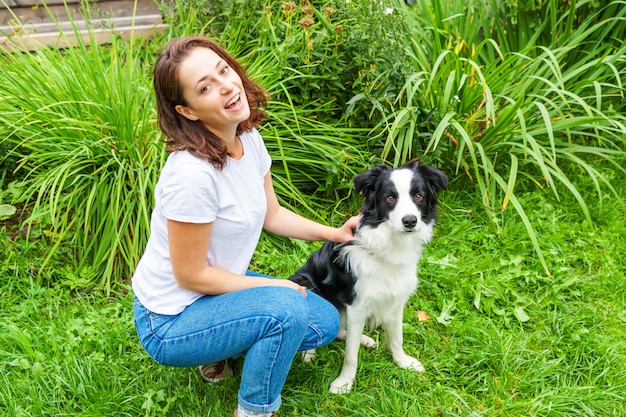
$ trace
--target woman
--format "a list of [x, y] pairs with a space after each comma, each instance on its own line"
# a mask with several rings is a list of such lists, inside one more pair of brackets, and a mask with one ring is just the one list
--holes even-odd
[[263, 119], [268, 94], [248, 77], [240, 64], [215, 42], [202, 37], [189, 37], [170, 41], [158, 58], [154, 71], [154, 84], [160, 128], [167, 137], [169, 155], [155, 189], [155, 205], [151, 221], [151, 236], [133, 277], [135, 325], [142, 345], [154, 360], [165, 365], [183, 367], [199, 366], [204, 380], [217, 381], [232, 373], [225, 360], [245, 354], [235, 417], [274, 416], [281, 403], [280, 394], [295, 353], [330, 343], [336, 336], [339, 325], [338, 312], [331, 304], [295, 283], [247, 271], [263, 228], [280, 235], [307, 240], [328, 240], [342, 242], [353, 239], [352, 230], [357, 225], [357, 217], [350, 218], [341, 228], [332, 228], [304, 218], [280, 206], [275, 195], [270, 174], [271, 159], [256, 128]]

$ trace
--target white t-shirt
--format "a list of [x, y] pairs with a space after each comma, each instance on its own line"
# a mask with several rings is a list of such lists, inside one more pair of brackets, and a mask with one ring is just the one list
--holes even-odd
[[267, 208], [264, 190], [264, 176], [270, 171], [271, 159], [259, 133], [254, 129], [239, 136], [245, 152], [240, 160], [229, 158], [223, 170], [216, 169], [210, 162], [196, 157], [185, 151], [176, 151], [169, 155], [155, 188], [155, 205], [151, 219], [151, 233], [144, 253], [139, 262], [132, 280], [133, 291], [144, 307], [156, 313], [171, 315], [177, 314], [204, 294], [179, 288], [173, 274], [169, 253], [167, 229], [167, 219], [191, 223], [213, 223], [205, 264], [242, 275], [246, 272], [258, 242], [262, 230]]

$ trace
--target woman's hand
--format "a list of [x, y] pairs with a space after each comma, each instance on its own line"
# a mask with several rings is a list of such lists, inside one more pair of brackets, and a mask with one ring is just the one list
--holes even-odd
[[270, 285], [281, 286], [282, 286], [294, 289], [298, 291], [305, 297], [307, 296], [306, 288], [292, 281], [285, 279], [271, 279], [270, 281]]
[[336, 229], [336, 236], [332, 240], [336, 242], [341, 243], [348, 241], [357, 239], [354, 233], [356, 229], [361, 218], [361, 215], [357, 215], [352, 217], [345, 222], [344, 225]]

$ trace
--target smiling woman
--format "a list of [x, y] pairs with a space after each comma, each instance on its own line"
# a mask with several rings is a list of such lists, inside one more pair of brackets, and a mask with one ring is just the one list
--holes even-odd
[[308, 220], [281, 206], [276, 198], [270, 173], [271, 159], [256, 128], [263, 121], [267, 94], [221, 46], [209, 39], [197, 37], [170, 40], [155, 64], [154, 78], [159, 124], [168, 141], [168, 157], [155, 189], [155, 206], [151, 220], [151, 236], [133, 277], [135, 325], [142, 345], [155, 361], [165, 365], [183, 367], [199, 366], [204, 381], [216, 382], [233, 373], [226, 359], [245, 355], [238, 400], [237, 417], [272, 417], [281, 404], [281, 393], [295, 353], [332, 342], [338, 332], [339, 314], [332, 304], [291, 281], [277, 279], [247, 270], [263, 228], [286, 237], [343, 242], [353, 239], [352, 230], [358, 219], [353, 217], [340, 228], [333, 228]]
[[179, 70], [180, 84], [182, 88], [183, 103], [175, 106], [176, 111], [192, 122], [199, 121], [209, 130], [224, 140], [228, 153], [232, 156], [236, 150], [241, 152], [241, 143], [236, 134], [238, 124], [248, 119], [250, 115], [250, 110], [240, 76], [214, 51], [204, 48], [196, 48], [189, 54], [184, 65]]

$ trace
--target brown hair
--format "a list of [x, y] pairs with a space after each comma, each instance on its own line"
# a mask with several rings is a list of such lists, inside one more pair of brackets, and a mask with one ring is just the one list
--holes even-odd
[[250, 106], [250, 117], [237, 126], [237, 135], [260, 125], [266, 115], [262, 109], [267, 105], [268, 93], [259, 85], [248, 77], [243, 67], [217, 43], [207, 38], [201, 37], [186, 37], [175, 39], [170, 41], [161, 52], [154, 67], [154, 78], [153, 83], [156, 96], [158, 124], [161, 130], [167, 138], [166, 145], [166, 151], [171, 152], [179, 150], [187, 150], [195, 156], [209, 161], [218, 169], [222, 169], [226, 163], [229, 153], [225, 144], [220, 138], [208, 129], [199, 121], [191, 121], [180, 114], [175, 110], [177, 105], [187, 106], [183, 96], [178, 73], [179, 66], [194, 48], [209, 48], [222, 58], [240, 77]]

